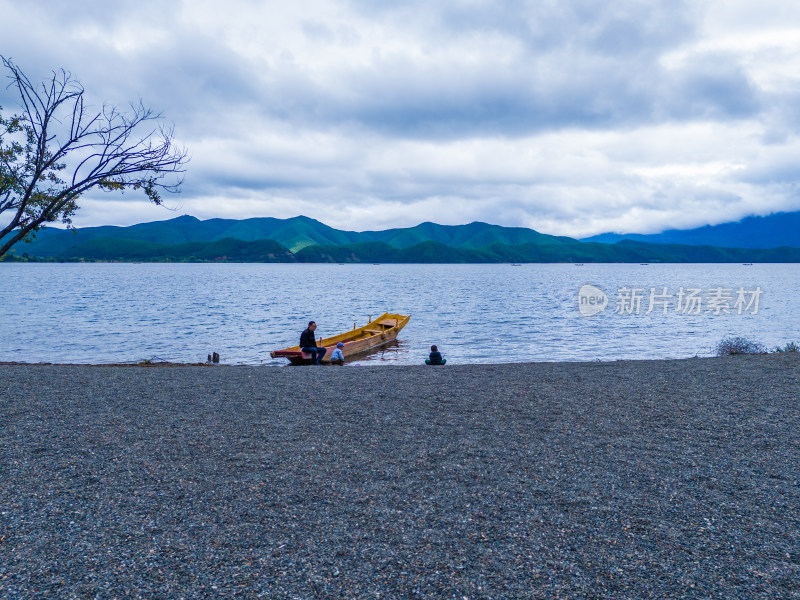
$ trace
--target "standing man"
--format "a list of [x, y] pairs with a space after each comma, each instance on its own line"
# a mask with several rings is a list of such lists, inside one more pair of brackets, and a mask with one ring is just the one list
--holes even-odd
[[315, 337], [314, 332], [316, 329], [316, 325], [315, 321], [310, 321], [307, 328], [302, 333], [300, 339], [300, 347], [303, 352], [309, 352], [312, 356], [312, 364], [320, 365], [322, 360], [327, 351], [327, 349], [323, 347], [318, 348]]

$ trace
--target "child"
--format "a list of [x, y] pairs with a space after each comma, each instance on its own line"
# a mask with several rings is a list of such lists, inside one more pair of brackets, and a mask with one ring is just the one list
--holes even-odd
[[446, 364], [446, 359], [443, 358], [436, 345], [432, 345], [430, 354], [428, 359], [425, 360], [426, 365], [442, 365]]
[[331, 355], [330, 361], [332, 365], [336, 365], [343, 366], [344, 364], [344, 358], [342, 349], [345, 345], [341, 342], [336, 344], [336, 348]]

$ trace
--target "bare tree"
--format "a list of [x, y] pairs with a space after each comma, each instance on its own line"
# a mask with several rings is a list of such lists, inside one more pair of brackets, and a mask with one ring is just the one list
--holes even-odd
[[161, 116], [144, 107], [141, 101], [132, 105], [125, 113], [107, 104], [97, 111], [85, 104], [83, 87], [65, 70], [54, 72], [49, 80], [34, 85], [12, 60], [0, 57], [10, 73], [11, 87], [19, 93], [21, 114], [5, 118], [0, 111], [0, 244], [0, 259], [16, 243], [34, 234], [48, 223], [59, 221], [69, 226], [78, 206], [77, 201], [82, 194], [93, 188], [109, 191], [140, 190], [154, 203], [162, 204], [161, 191], [178, 192], [188, 159], [186, 150], [175, 144], [172, 127], [164, 124]]

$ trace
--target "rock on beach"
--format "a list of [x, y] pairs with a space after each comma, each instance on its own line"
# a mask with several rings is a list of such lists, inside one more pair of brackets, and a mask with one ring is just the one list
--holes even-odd
[[677, 598], [798, 598], [800, 588], [800, 356], [785, 354], [663, 361], [473, 365], [318, 368], [0, 365], [0, 598]]

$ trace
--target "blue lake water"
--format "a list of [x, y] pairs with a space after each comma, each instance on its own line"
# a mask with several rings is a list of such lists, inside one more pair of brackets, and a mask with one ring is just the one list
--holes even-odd
[[[0, 361], [79, 363], [133, 362], [152, 358], [180, 362], [202, 362], [211, 351], [219, 352], [224, 363], [283, 365], [286, 361], [270, 359], [268, 351], [294, 345], [309, 319], [318, 321], [318, 335], [331, 336], [387, 311], [413, 315], [395, 345], [358, 363], [362, 365], [421, 363], [436, 343], [450, 363], [471, 363], [711, 356], [718, 341], [729, 335], [744, 335], [772, 347], [800, 340], [800, 265], [665, 265], [573, 264], [489, 265], [171, 264], [43, 264], [0, 263]], [[598, 314], [584, 317], [579, 309], [579, 289], [591, 284], [608, 296], [608, 306]], [[690, 289], [699, 303], [686, 308]], [[651, 293], [655, 300], [649, 314]]]

